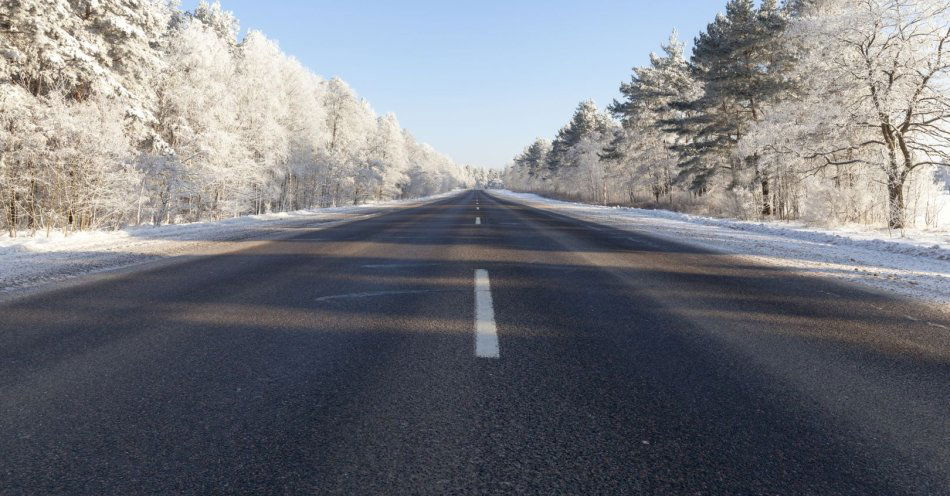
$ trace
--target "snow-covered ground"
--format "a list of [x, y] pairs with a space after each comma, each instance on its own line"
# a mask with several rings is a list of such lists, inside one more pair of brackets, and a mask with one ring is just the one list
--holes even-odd
[[219, 221], [160, 226], [144, 226], [115, 231], [96, 231], [75, 233], [69, 236], [54, 231], [48, 238], [42, 232], [33, 237], [25, 236], [11, 238], [7, 235], [0, 235], [0, 294], [13, 292], [51, 282], [67, 280], [81, 275], [116, 269], [136, 264], [175, 256], [226, 251], [240, 248], [247, 245], [233, 242], [278, 238], [293, 235], [297, 226], [329, 226], [342, 222], [445, 197], [457, 192], [448, 193], [412, 200], [401, 200], [369, 204], [247, 216]]
[[812, 228], [798, 224], [782, 222], [748, 222], [697, 216], [662, 210], [651, 210], [621, 207], [608, 207], [554, 200], [527, 193], [517, 193], [505, 190], [491, 190], [492, 194], [549, 210], [609, 226], [651, 235], [743, 257], [752, 261], [790, 268], [805, 274], [833, 277], [869, 286], [898, 295], [938, 305], [944, 310], [950, 310], [950, 232], [911, 230], [904, 233], [874, 230], [859, 226], [844, 227], [832, 230]]

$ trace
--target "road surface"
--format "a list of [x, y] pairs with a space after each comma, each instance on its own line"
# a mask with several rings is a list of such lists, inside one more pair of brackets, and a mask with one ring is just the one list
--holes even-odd
[[923, 307], [818, 278], [807, 278], [644, 235], [592, 224], [493, 197], [489, 191], [467, 191], [448, 198], [327, 229], [300, 227], [297, 235], [224, 254], [193, 257], [34, 294], [0, 304], [0, 494], [513, 494], [791, 494], [853, 495], [950, 494], [950, 332], [946, 318]]

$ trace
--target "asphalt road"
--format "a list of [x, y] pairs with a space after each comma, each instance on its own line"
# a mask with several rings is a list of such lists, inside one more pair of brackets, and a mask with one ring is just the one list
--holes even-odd
[[[488, 191], [469, 191], [450, 198], [327, 229], [300, 227], [296, 236], [230, 253], [195, 257], [42, 292], [0, 304], [0, 494], [684, 494], [853, 495], [950, 494], [950, 332], [927, 323], [950, 324], [927, 308], [818, 278], [807, 278], [651, 237], [598, 226], [492, 197]], [[476, 270], [487, 276], [477, 286]]]

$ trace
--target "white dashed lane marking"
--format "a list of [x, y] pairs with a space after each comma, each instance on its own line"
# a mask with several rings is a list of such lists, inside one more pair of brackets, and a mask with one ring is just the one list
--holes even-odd
[[483, 269], [476, 269], [475, 274], [475, 356], [481, 358], [499, 358], [500, 353], [491, 292], [488, 271]]

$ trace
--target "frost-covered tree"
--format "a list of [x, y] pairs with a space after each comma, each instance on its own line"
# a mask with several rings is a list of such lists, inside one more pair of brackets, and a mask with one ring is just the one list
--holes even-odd
[[905, 188], [911, 175], [920, 168], [950, 164], [950, 5], [941, 0], [855, 0], [835, 3], [805, 17], [803, 21], [817, 42], [834, 48], [821, 68], [836, 76], [825, 86], [841, 98], [842, 105], [838, 110], [865, 140], [820, 153], [828, 166], [858, 163], [881, 169], [886, 183], [890, 227], [901, 228], [905, 223]]
[[474, 180], [468, 168], [457, 165], [448, 157], [438, 152], [429, 145], [418, 143], [409, 133], [405, 132], [407, 147], [407, 161], [409, 165], [407, 172], [407, 182], [402, 189], [401, 197], [408, 197], [428, 195], [472, 184]]
[[[657, 204], [664, 195], [669, 207], [746, 218], [772, 216], [823, 223], [857, 222], [901, 227], [914, 222], [934, 226], [941, 205], [949, 201], [937, 170], [950, 162], [950, 67], [946, 56], [950, 39], [950, 5], [941, 0], [789, 0], [780, 5], [776, 1], [729, 0], [724, 11], [698, 36], [688, 64], [680, 44], [673, 38], [660, 55], [651, 55], [649, 65], [635, 68], [631, 80], [621, 85], [621, 98], [609, 108], [623, 127], [614, 130], [600, 154], [601, 169], [592, 166], [590, 142], [581, 145], [592, 111], [580, 112], [559, 132], [546, 159], [548, 169], [540, 186], [532, 181], [526, 153], [518, 155], [504, 173], [509, 187], [601, 202], [608, 195], [592, 193], [591, 183], [598, 179], [627, 189], [630, 203]], [[637, 191], [648, 190], [649, 202], [638, 198]]]
[[79, 97], [93, 90], [126, 94], [143, 92], [147, 73], [160, 69], [158, 54], [153, 48], [165, 31], [171, 12], [166, 3], [156, 0], [133, 2], [82, 0], [18, 0], [3, 3], [0, 7], [0, 25], [3, 35], [0, 39], [0, 51], [4, 56], [1, 68], [3, 76], [23, 86], [35, 95], [43, 95], [50, 91], [62, 91]]
[[615, 132], [617, 126], [608, 115], [598, 110], [594, 102], [587, 100], [579, 104], [569, 123], [562, 128], [551, 143], [539, 138], [523, 152], [507, 170], [502, 178], [505, 182], [519, 188], [567, 195], [604, 202], [608, 201], [611, 178], [617, 173], [612, 164], [601, 160], [601, 154]]
[[255, 166], [253, 181], [256, 189], [256, 212], [261, 213], [275, 209], [275, 200], [279, 195], [277, 187], [284, 179], [287, 172], [285, 166], [289, 151], [290, 134], [286, 124], [286, 114], [290, 102], [285, 98], [279, 77], [274, 77], [281, 72], [281, 59], [283, 55], [276, 44], [257, 31], [251, 31], [240, 45], [237, 58], [236, 85], [238, 104], [238, 120], [241, 140]]
[[218, 37], [231, 45], [236, 44], [239, 31], [239, 23], [235, 16], [230, 12], [223, 9], [219, 1], [215, 0], [212, 4], [205, 0], [201, 0], [191, 15], [218, 35]]
[[523, 152], [514, 158], [512, 176], [506, 179], [507, 183], [515, 184], [519, 187], [529, 190], [543, 190], [543, 183], [547, 178], [547, 158], [551, 148], [551, 143], [547, 140], [543, 138], [537, 138], [531, 145], [527, 146]]
[[0, 106], [3, 110], [0, 114], [0, 207], [3, 213], [3, 224], [11, 237], [16, 237], [18, 229], [25, 227], [34, 231], [38, 228], [40, 202], [36, 200], [38, 178], [41, 174], [42, 162], [46, 149], [46, 143], [41, 126], [41, 119], [45, 111], [41, 102], [34, 98], [22, 87], [11, 85], [2, 85], [0, 89]]
[[[36, 186], [39, 190], [30, 194], [45, 197], [45, 208], [37, 206], [38, 223], [49, 229], [58, 224], [67, 232], [84, 229], [121, 226], [129, 221], [128, 200], [135, 195], [139, 177], [131, 162], [131, 149], [122, 125], [124, 110], [114, 99], [98, 94], [81, 101], [71, 100], [55, 93], [48, 96], [45, 115], [40, 123], [46, 143], [45, 152], [41, 160], [42, 167]], [[29, 203], [37, 203], [34, 197]]]
[[683, 142], [682, 136], [670, 129], [674, 124], [687, 118], [689, 114], [676, 105], [680, 102], [693, 101], [700, 96], [700, 86], [692, 77], [684, 56], [683, 45], [673, 32], [666, 44], [662, 45], [663, 55], [650, 54], [650, 65], [633, 69], [633, 74], [629, 82], [622, 83], [620, 89], [623, 99], [612, 104], [608, 109], [621, 121], [623, 128], [616, 135], [604, 158], [620, 162], [632, 193], [641, 184], [646, 183], [655, 202], [659, 202], [661, 196], [666, 195], [672, 204], [673, 185], [676, 174], [677, 155], [672, 147]]
[[284, 58], [282, 66], [282, 86], [288, 102], [292, 102], [287, 109], [285, 124], [290, 132], [289, 147], [285, 165], [287, 172], [279, 189], [280, 193], [279, 210], [293, 210], [317, 205], [316, 190], [318, 182], [318, 165], [323, 148], [326, 133], [323, 104], [324, 90], [323, 80], [306, 69], [296, 59]]
[[11, 114], [3, 113], [3, 131], [0, 135], [0, 196], [6, 211], [5, 224], [12, 237], [20, 227], [33, 232], [60, 228], [67, 233], [81, 229], [120, 225], [128, 220], [125, 208], [129, 197], [134, 195], [138, 177], [131, 165], [131, 151], [122, 126], [123, 109], [112, 99], [99, 95], [80, 101], [69, 99], [60, 93], [51, 93], [33, 102], [23, 95], [7, 94], [1, 101]]
[[548, 167], [553, 174], [557, 174], [563, 168], [567, 168], [578, 165], [571, 161], [570, 149], [580, 143], [583, 139], [605, 134], [610, 127], [609, 118], [599, 111], [595, 103], [591, 100], [585, 100], [579, 104], [569, 123], [559, 130], [551, 145], [551, 149], [547, 156]]
[[324, 82], [260, 33], [252, 31], [238, 41], [238, 20], [217, 3], [200, 2], [193, 12], [182, 12], [164, 0], [16, 0], [0, 3], [0, 213], [0, 227], [11, 233], [56, 228], [65, 231], [151, 222], [180, 222], [252, 213], [437, 192], [465, 183], [472, 178], [449, 159], [412, 139], [391, 115], [380, 118], [339, 79]]
[[[247, 195], [244, 191], [250, 183], [250, 162], [240, 138], [237, 118], [238, 104], [234, 90], [235, 62], [229, 46], [216, 32], [198, 20], [187, 20], [172, 28], [166, 44], [167, 69], [156, 80], [156, 96], [154, 133], [147, 153], [163, 155], [161, 160], [146, 156], [141, 160], [148, 190], [154, 194], [149, 203], [157, 209], [152, 220], [159, 223], [180, 213], [170, 211], [181, 208], [191, 219], [199, 219], [207, 211], [215, 218], [225, 213], [234, 214], [240, 212]], [[173, 170], [179, 171], [182, 177], [170, 178], [166, 176]], [[166, 167], [156, 168], [156, 163], [163, 163]]]
[[324, 94], [325, 124], [327, 133], [323, 152], [320, 191], [320, 203], [324, 206], [340, 204], [343, 200], [347, 189], [352, 190], [357, 169], [366, 154], [370, 134], [375, 130], [375, 116], [366, 103], [359, 100], [351, 88], [339, 78], [334, 78], [326, 82], [326, 90]]
[[763, 0], [757, 9], [752, 0], [729, 0], [724, 14], [720, 14], [696, 39], [691, 61], [693, 75], [702, 85], [702, 95], [686, 104], [692, 115], [680, 122], [691, 139], [676, 147], [682, 154], [681, 164], [684, 173], [692, 177], [694, 190], [707, 190], [713, 175], [722, 170], [729, 171], [728, 188], [741, 187], [747, 180], [741, 175], [744, 170], [752, 170], [752, 182], [761, 188], [763, 216], [771, 214], [770, 193], [770, 172], [762, 166], [757, 153], [741, 156], [736, 154], [737, 143], [753, 123], [761, 119], [771, 105], [782, 98], [789, 89], [784, 73], [788, 62], [777, 43], [785, 26], [785, 15], [774, 0]]
[[[797, 51], [796, 67], [789, 74], [800, 90], [750, 130], [740, 143], [745, 149], [764, 149], [763, 159], [785, 166], [783, 171], [789, 178], [781, 200], [794, 208], [793, 215], [822, 216], [850, 222], [884, 217], [891, 227], [898, 228], [907, 223], [905, 193], [932, 182], [931, 173], [915, 180], [914, 172], [947, 163], [948, 101], [946, 46], [950, 29], [946, 6], [939, 2], [895, 1], [814, 0], [797, 3], [784, 43]], [[820, 213], [798, 212], [800, 199], [810, 196], [809, 206]]]
[[408, 166], [407, 145], [405, 136], [395, 116], [390, 113], [378, 118], [374, 131], [369, 140], [366, 159], [360, 166], [360, 172], [357, 176], [358, 180], [356, 185], [358, 193], [353, 196], [355, 201], [364, 200], [362, 196], [370, 194], [376, 199], [391, 198], [397, 196], [408, 178], [405, 173]]

